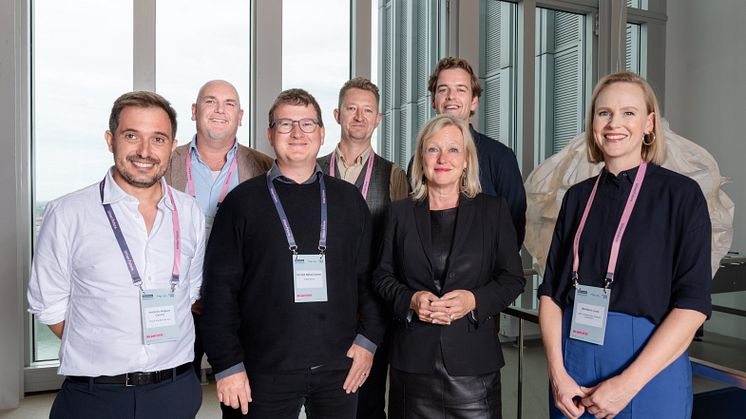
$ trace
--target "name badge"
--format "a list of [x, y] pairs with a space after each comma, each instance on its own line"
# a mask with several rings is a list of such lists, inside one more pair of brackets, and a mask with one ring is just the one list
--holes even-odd
[[147, 345], [165, 342], [174, 341], [178, 340], [178, 329], [176, 321], [175, 298], [175, 294], [169, 288], [163, 289], [144, 290], [140, 293], [141, 311], [143, 338], [143, 344]]
[[300, 254], [296, 255], [291, 255], [293, 266], [294, 288], [294, 302], [298, 303], [313, 302], [324, 302], [328, 301], [325, 263], [325, 256], [320, 254]]
[[576, 288], [570, 332], [571, 338], [599, 345], [603, 345], [604, 341], [611, 290], [598, 287], [585, 286], [578, 284]]

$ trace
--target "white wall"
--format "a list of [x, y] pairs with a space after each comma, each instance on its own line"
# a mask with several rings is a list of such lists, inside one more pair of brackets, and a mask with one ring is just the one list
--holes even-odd
[[[703, 1], [699, 0], [669, 0], [667, 10], [665, 115], [674, 131], [704, 147], [718, 160], [722, 176], [733, 178], [734, 182], [723, 188], [735, 203], [734, 238], [731, 250], [746, 254], [746, 220], [744, 214], [746, 203], [746, 28], [741, 22], [746, 15], [746, 1], [740, 0]], [[746, 319], [716, 313], [706, 327], [712, 331], [746, 338]], [[746, 292], [729, 295], [715, 295], [712, 303], [746, 309]]]
[[25, 77], [24, 73], [25, 45], [18, 37], [23, 31], [16, 28], [23, 27], [27, 9], [22, 0], [0, 2], [0, 143], [2, 147], [0, 154], [0, 256], [0, 410], [17, 406], [22, 396], [24, 334], [23, 329], [23, 278], [25, 274], [24, 255], [28, 254], [24, 244], [29, 241], [20, 237], [27, 228], [29, 220], [26, 214], [31, 213], [27, 199], [17, 199], [21, 190], [26, 190], [23, 181], [28, 171], [27, 141], [17, 141], [26, 135], [24, 120], [25, 112], [20, 111], [24, 106]]

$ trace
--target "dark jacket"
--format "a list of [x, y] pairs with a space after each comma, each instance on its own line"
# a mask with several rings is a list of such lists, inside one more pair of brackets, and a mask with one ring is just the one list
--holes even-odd
[[413, 373], [433, 373], [437, 350], [442, 350], [445, 365], [450, 375], [477, 375], [497, 371], [504, 363], [493, 319], [523, 291], [525, 281], [516, 243], [516, 235], [505, 199], [480, 194], [471, 199], [461, 195], [451, 253], [441, 294], [460, 289], [472, 291], [476, 298], [476, 322], [467, 316], [445, 326], [421, 322], [415, 314], [409, 316], [411, 299], [416, 291], [427, 290], [437, 295], [433, 279], [431, 228], [428, 199], [418, 203], [408, 199], [392, 203], [386, 218], [384, 236], [378, 265], [374, 273], [374, 288], [391, 308], [397, 321], [392, 344], [391, 367]]

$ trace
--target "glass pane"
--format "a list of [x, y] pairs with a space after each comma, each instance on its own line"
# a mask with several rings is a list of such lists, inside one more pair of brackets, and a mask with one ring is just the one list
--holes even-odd
[[[515, 126], [517, 105], [515, 91], [517, 68], [516, 64], [517, 38], [517, 4], [504, 1], [482, 0], [482, 40], [480, 74], [480, 81], [483, 91], [479, 106], [482, 130], [489, 136], [498, 140], [516, 150]], [[518, 155], [518, 161], [523, 160]]]
[[638, 24], [630, 24], [628, 23], [626, 27], [626, 51], [625, 55], [626, 67], [627, 70], [641, 75], [641, 60], [642, 46], [641, 37], [642, 25]]
[[333, 111], [337, 104], [339, 90], [350, 77], [350, 0], [283, 0], [282, 83], [283, 89], [294, 88], [303, 88], [313, 95], [320, 104], [325, 130], [325, 142], [320, 151], [319, 156], [330, 154], [340, 139], [340, 129], [333, 117]]
[[632, 8], [644, 10], [648, 10], [648, 1], [646, 0], [626, 0], [626, 3], [627, 7]]
[[536, 20], [536, 101], [535, 123], [538, 157], [539, 162], [559, 151], [583, 129], [585, 107], [587, 46], [586, 37], [586, 17], [580, 14], [537, 8]]
[[[32, 9], [33, 68], [32, 89], [32, 122], [34, 158], [33, 165], [34, 217], [34, 233], [38, 232], [43, 210], [47, 201], [91, 184], [101, 179], [112, 162], [112, 158], [106, 147], [104, 136], [112, 103], [122, 93], [132, 90], [132, 26], [132, 0], [114, 0], [106, 2], [106, 8], [97, 0], [39, 0], [34, 2]], [[45, 326], [34, 327], [34, 361], [53, 359], [57, 357], [59, 340], [49, 332]]]
[[446, 30], [441, 26], [447, 19], [446, 1], [438, 0], [406, 2], [391, 1], [379, 1], [378, 15], [379, 29], [378, 37], [379, 67], [378, 77], [381, 94], [381, 109], [383, 119], [379, 127], [380, 149], [381, 155], [404, 168], [408, 165], [416, 137], [421, 127], [435, 114], [432, 108], [430, 95], [427, 86], [429, 76], [444, 52], [441, 35]]
[[[251, 2], [246, 0], [216, 0], [208, 2], [186, 2], [178, 0], [158, 0], [156, 14], [156, 90], [170, 101], [176, 110], [178, 117], [178, 144], [187, 144], [196, 132], [194, 123], [191, 119], [191, 106], [195, 101], [200, 87], [209, 80], [223, 79], [231, 83], [237, 88], [245, 113], [237, 134], [239, 142], [250, 146], [249, 121], [250, 86], [251, 20]], [[263, 137], [257, 141], [266, 141]]]

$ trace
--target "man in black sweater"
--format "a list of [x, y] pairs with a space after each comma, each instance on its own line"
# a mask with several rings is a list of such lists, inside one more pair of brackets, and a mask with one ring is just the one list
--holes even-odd
[[216, 375], [218, 399], [223, 403], [223, 417], [240, 417], [248, 412], [248, 418], [297, 418], [303, 404], [308, 418], [354, 418], [357, 399], [356, 391], [366, 381], [376, 348], [382, 338], [385, 322], [381, 309], [368, 290], [371, 231], [370, 212], [355, 186], [323, 174], [316, 163], [316, 157], [323, 140], [324, 132], [319, 105], [311, 95], [299, 88], [281, 92], [270, 110], [268, 136], [277, 158], [269, 173], [244, 182], [229, 193], [218, 211], [205, 255], [202, 326], [204, 347]]

